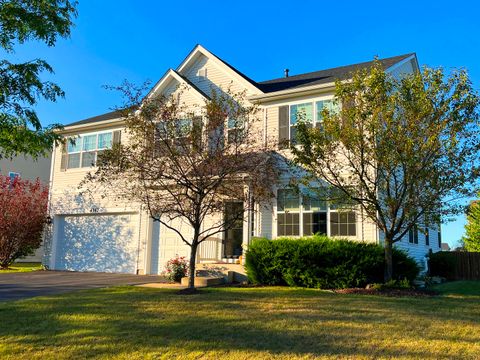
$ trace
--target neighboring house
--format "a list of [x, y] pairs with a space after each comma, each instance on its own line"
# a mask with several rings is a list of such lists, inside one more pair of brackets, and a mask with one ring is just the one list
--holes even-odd
[[[189, 247], [183, 244], [176, 234], [153, 221], [139, 204], [123, 204], [113, 199], [85, 196], [77, 187], [87, 173], [93, 169], [97, 154], [117, 142], [129, 141], [124, 133], [124, 122], [116, 111], [66, 125], [63, 133], [65, 137], [77, 137], [77, 143], [55, 148], [53, 156], [50, 213], [54, 221], [48, 244], [48, 266], [53, 269], [157, 274], [163, 271], [165, 263], [176, 255], [188, 255]], [[198, 44], [177, 68], [168, 70], [151, 91], [155, 94], [175, 94], [179, 87], [185, 88], [181, 94], [181, 102], [188, 106], [199, 106], [208, 98], [212, 88], [246, 92], [249, 101], [258, 104], [263, 121], [259, 130], [266, 139], [272, 137], [284, 140], [294, 136], [295, 114], [302, 109], [313, 122], [319, 122], [322, 107], [331, 105], [335, 80], [348, 78], [352, 71], [369, 66], [369, 62], [260, 82], [254, 81]], [[309, 235], [318, 232], [359, 241], [381, 243], [381, 234], [372, 222], [362, 218], [361, 211], [339, 212], [336, 208], [314, 200], [304, 201], [287, 187], [288, 180], [286, 173], [277, 189], [277, 197], [267, 204], [257, 204], [254, 214], [246, 214], [243, 224], [201, 244], [198, 254], [198, 262], [203, 264], [235, 262], [253, 236], [276, 237]], [[397, 244], [421, 263], [428, 251], [440, 251], [439, 228], [424, 230], [416, 229]], [[416, 71], [418, 67], [415, 53], [380, 60], [384, 68], [395, 76]], [[187, 234], [191, 229], [183, 223], [172, 224]], [[289, 151], [278, 149], [279, 153], [288, 157]], [[224, 215], [228, 217], [228, 205]]]
[[[25, 179], [35, 181], [38, 177], [45, 185], [49, 184], [51, 165], [51, 155], [44, 157], [40, 157], [36, 160], [29, 156], [20, 155], [9, 159], [0, 159], [0, 174], [8, 176], [12, 178], [19, 177]], [[19, 259], [16, 260], [19, 262], [38, 262], [42, 261], [44, 250], [43, 245], [36, 250], [34, 255]]]
[[443, 243], [442, 241], [441, 246], [441, 250], [444, 251], [451, 251], [451, 249], [448, 243]]

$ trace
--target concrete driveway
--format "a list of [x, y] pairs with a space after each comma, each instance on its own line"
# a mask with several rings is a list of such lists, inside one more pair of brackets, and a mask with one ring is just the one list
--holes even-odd
[[160, 276], [101, 273], [50, 271], [35, 271], [26, 273], [16, 273], [0, 274], [0, 301], [15, 300], [38, 296], [57, 294], [84, 289], [98, 288], [123, 285], [134, 285], [158, 282], [165, 282], [165, 278]]

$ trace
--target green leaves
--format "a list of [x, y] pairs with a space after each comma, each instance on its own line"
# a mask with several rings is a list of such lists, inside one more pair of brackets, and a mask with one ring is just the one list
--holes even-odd
[[462, 240], [463, 240], [466, 250], [469, 251], [480, 252], [480, 203], [477, 201], [471, 203], [468, 209], [467, 214], [467, 223], [465, 226], [465, 235]]
[[54, 46], [58, 36], [67, 38], [70, 34], [70, 30], [73, 25], [73, 19], [77, 13], [76, 9], [77, 1], [61, 0], [2, 0], [0, 3], [0, 44], [6, 51], [13, 52], [15, 43], [21, 44], [29, 40], [39, 40], [44, 42], [49, 46]]
[[[5, 60], [0, 60], [0, 157], [10, 157], [20, 153], [27, 154], [36, 157], [45, 154], [51, 150], [51, 145], [55, 142], [60, 141], [60, 137], [56, 132], [62, 126], [56, 125], [43, 128], [34, 108], [38, 101], [42, 99], [55, 102], [59, 97], [63, 97], [64, 93], [57, 84], [40, 79], [43, 73], [53, 73], [52, 67], [42, 59], [36, 59], [25, 63], [15, 64]], [[29, 40], [39, 40], [53, 47], [58, 37], [68, 37], [76, 13], [77, 1], [61, 0], [44, 0], [12, 1], [2, 0], [0, 4], [0, 46], [8, 52], [14, 52], [14, 45], [23, 43]]]

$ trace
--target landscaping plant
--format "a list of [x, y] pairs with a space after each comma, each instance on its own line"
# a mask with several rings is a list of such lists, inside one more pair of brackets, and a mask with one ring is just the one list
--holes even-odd
[[[249, 247], [246, 256], [246, 268], [249, 281], [255, 284], [299, 286], [303, 287], [336, 289], [340, 288], [363, 287], [369, 284], [382, 282], [384, 265], [383, 248], [379, 245], [371, 243], [364, 243], [346, 240], [335, 240], [319, 235], [311, 237], [299, 238], [282, 238], [275, 240], [260, 238], [255, 239]], [[410, 283], [418, 276], [419, 268], [416, 261], [398, 249], [393, 249], [393, 264], [395, 272], [395, 280], [402, 284]]]
[[175, 258], [169, 260], [166, 265], [164, 274], [167, 279], [172, 282], [180, 282], [183, 277], [187, 276], [188, 272], [188, 262], [185, 257], [176, 256]]
[[41, 245], [43, 231], [47, 218], [48, 187], [43, 185], [38, 179], [34, 182], [18, 178], [12, 179], [7, 176], [0, 176], [0, 269], [7, 269], [17, 258], [30, 254]]

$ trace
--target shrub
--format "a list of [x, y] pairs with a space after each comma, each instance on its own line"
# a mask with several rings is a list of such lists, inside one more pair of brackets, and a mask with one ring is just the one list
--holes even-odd
[[456, 258], [452, 253], [446, 252], [438, 252], [434, 253], [429, 253], [429, 276], [437, 276], [444, 277], [450, 280], [453, 280], [455, 276]]
[[[249, 247], [246, 256], [246, 269], [249, 280], [255, 284], [296, 286], [318, 288], [336, 288], [363, 287], [369, 283], [378, 283], [383, 281], [384, 263], [384, 250], [380, 245], [343, 240], [333, 240], [323, 236], [317, 235], [309, 238], [282, 238], [275, 240], [270, 240], [263, 238], [256, 238]], [[416, 262], [400, 250], [394, 249], [393, 258], [394, 262], [395, 280], [401, 280], [405, 278], [411, 281], [417, 276], [419, 270]]]
[[18, 178], [11, 179], [9, 176], [0, 176], [0, 269], [5, 269], [18, 258], [30, 254], [41, 245], [43, 230], [47, 220], [48, 187], [42, 184], [39, 180], [31, 181]]
[[168, 261], [165, 267], [165, 271], [164, 275], [169, 281], [176, 282], [180, 282], [183, 277], [187, 276], [188, 270], [188, 262], [185, 257], [180, 257], [176, 256], [176, 257]]

